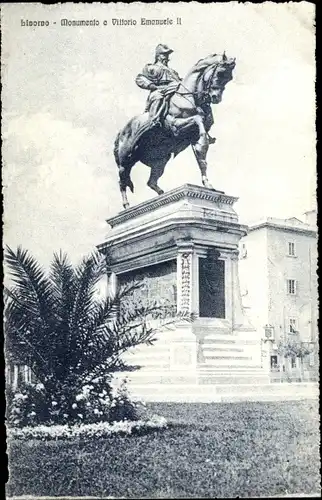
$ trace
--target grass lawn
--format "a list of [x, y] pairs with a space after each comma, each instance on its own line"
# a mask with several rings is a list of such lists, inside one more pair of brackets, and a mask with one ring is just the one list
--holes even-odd
[[158, 414], [167, 417], [171, 423], [168, 429], [154, 432], [144, 436], [114, 436], [103, 439], [73, 442], [61, 441], [42, 442], [36, 440], [28, 442], [10, 441], [9, 446], [10, 480], [7, 490], [7, 496], [20, 495], [87, 495], [110, 496], [127, 498], [244, 497], [302, 493], [310, 494], [320, 492], [319, 459], [319, 426], [318, 403], [313, 401], [302, 402], [206, 404], [161, 403], [150, 405]]

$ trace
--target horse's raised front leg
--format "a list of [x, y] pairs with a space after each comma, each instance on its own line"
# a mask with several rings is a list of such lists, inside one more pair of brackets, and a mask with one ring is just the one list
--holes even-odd
[[207, 163], [206, 158], [209, 146], [209, 138], [206, 132], [204, 134], [200, 134], [200, 136], [196, 144], [192, 146], [196, 157], [201, 174], [202, 184], [208, 188], [213, 189], [213, 187], [209, 181], [207, 175]]
[[197, 126], [199, 131], [199, 138], [208, 136], [202, 117], [197, 114], [189, 117], [183, 118], [174, 117], [170, 115], [167, 117], [167, 121], [174, 135], [175, 136], [179, 136], [183, 132], [192, 128], [193, 126]]

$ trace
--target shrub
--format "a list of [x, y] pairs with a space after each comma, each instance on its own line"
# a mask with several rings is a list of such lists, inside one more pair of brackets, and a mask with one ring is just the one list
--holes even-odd
[[40, 424], [51, 425], [77, 424], [84, 423], [88, 424], [104, 422], [110, 423], [124, 421], [135, 421], [146, 416], [146, 411], [143, 403], [131, 399], [127, 386], [127, 379], [119, 381], [111, 379], [110, 375], [95, 378], [90, 384], [85, 384], [79, 389], [70, 388], [69, 398], [65, 396], [67, 391], [58, 390], [56, 394], [47, 393], [42, 384], [22, 384], [17, 393], [10, 388], [7, 389], [7, 417], [9, 425], [16, 427], [35, 426]]
[[18, 392], [9, 387], [6, 389], [7, 419], [9, 424], [15, 426], [24, 426], [29, 425], [34, 426], [50, 419], [45, 393], [42, 384], [28, 384], [22, 383]]

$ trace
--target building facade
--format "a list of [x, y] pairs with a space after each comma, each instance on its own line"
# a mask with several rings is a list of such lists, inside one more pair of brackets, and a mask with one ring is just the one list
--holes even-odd
[[303, 358], [304, 369], [307, 377], [316, 370], [318, 358], [317, 351], [318, 340], [317, 321], [317, 241], [316, 212], [312, 211], [305, 214], [305, 222], [295, 218], [283, 219], [267, 218], [249, 226], [248, 234], [241, 239], [240, 246], [239, 266], [243, 303], [253, 323], [263, 334], [269, 344], [269, 354], [272, 371], [278, 371], [291, 373], [299, 369], [300, 359], [295, 356], [288, 356], [286, 360], [278, 348], [281, 342], [295, 341], [313, 352]]

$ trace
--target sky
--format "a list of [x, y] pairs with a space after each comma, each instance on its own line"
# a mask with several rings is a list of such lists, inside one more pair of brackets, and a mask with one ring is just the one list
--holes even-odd
[[[191, 3], [78, 4], [45, 5], [37, 4], [1, 4], [2, 41], [2, 107], [4, 226], [4, 242], [13, 248], [21, 245], [31, 251], [42, 264], [48, 265], [54, 251], [65, 250], [74, 263], [105, 240], [109, 227], [105, 220], [122, 210], [117, 169], [113, 156], [113, 143], [118, 132], [132, 116], [142, 113], [148, 93], [135, 85], [135, 78], [146, 63], [153, 62], [155, 46], [164, 42], [174, 50], [169, 64], [183, 77], [197, 60], [210, 54], [223, 52], [237, 59], [233, 79], [225, 89], [222, 102], [213, 108], [215, 122], [210, 134], [218, 139], [208, 152], [208, 177], [215, 188], [240, 198], [235, 206], [242, 224], [266, 216], [283, 218], [297, 216], [315, 207], [316, 172], [315, 133], [315, 50], [314, 5], [307, 2], [246, 4], [234, 2], [206, 4]], [[192, 150], [188, 149], [168, 164], [159, 184], [166, 191], [186, 183], [201, 184], [200, 174]], [[133, 169], [134, 194], [128, 193], [131, 206], [153, 197], [155, 193], [145, 185], [149, 176], [149, 168], [139, 163]], [[181, 25], [145, 26], [140, 24], [141, 17], [153, 19], [181, 17]], [[63, 18], [97, 20], [100, 26], [66, 27], [60, 25]], [[112, 19], [135, 19], [138, 25], [112, 26]], [[29, 27], [21, 24], [26, 21], [49, 20], [49, 26]]]

